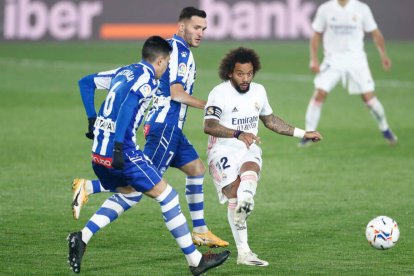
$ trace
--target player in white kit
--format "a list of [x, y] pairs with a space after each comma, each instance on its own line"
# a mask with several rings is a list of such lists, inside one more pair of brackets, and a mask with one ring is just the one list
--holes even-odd
[[248, 243], [246, 219], [254, 208], [254, 198], [262, 164], [261, 149], [257, 144], [261, 142], [257, 135], [258, 131], [259, 118], [267, 128], [279, 134], [308, 139], [316, 143], [323, 137], [316, 131], [305, 131], [291, 126], [278, 117], [274, 115], [271, 107], [268, 102], [266, 91], [262, 85], [252, 82], [253, 78], [260, 68], [260, 59], [253, 50], [240, 47], [229, 52], [221, 62], [219, 75], [224, 82], [218, 85], [210, 92], [206, 106], [204, 121], [204, 132], [209, 134], [208, 153], [209, 170], [217, 189], [221, 203], [228, 201], [228, 220], [238, 251], [237, 264], [260, 266], [267, 266], [268, 262], [260, 259], [251, 250]]
[[[391, 61], [386, 52], [384, 38], [375, 21], [369, 6], [357, 0], [330, 0], [319, 7], [312, 25], [314, 33], [310, 40], [310, 69], [317, 74], [314, 81], [315, 91], [308, 105], [306, 115], [306, 130], [315, 130], [319, 122], [323, 103], [331, 90], [342, 80], [343, 87], [347, 87], [350, 94], [361, 95], [362, 99], [371, 112], [386, 140], [392, 145], [396, 144], [397, 138], [390, 128], [388, 124], [383, 106], [374, 93], [375, 87], [368, 63], [363, 42], [365, 32], [371, 33], [374, 42], [379, 51], [383, 67], [386, 71], [391, 68]], [[318, 55], [319, 45], [323, 35], [324, 58], [322, 64], [319, 64]], [[309, 141], [302, 139], [298, 146], [310, 145]]]

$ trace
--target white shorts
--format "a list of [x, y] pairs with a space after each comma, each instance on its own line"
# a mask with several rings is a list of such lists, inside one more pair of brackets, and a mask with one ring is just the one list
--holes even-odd
[[343, 87], [348, 89], [349, 94], [362, 94], [374, 91], [375, 85], [366, 58], [362, 58], [356, 59], [355, 58], [348, 60], [337, 60], [333, 61], [325, 58], [320, 67], [320, 72], [316, 76], [314, 83], [315, 87], [329, 93], [337, 84], [341, 79]]
[[243, 164], [247, 162], [256, 162], [260, 168], [262, 167], [262, 152], [260, 147], [253, 143], [248, 150], [247, 148], [242, 149], [229, 146], [224, 146], [216, 145], [209, 151], [208, 156], [209, 172], [213, 179], [218, 195], [220, 203], [224, 204], [227, 200], [226, 196], [222, 193], [222, 189], [236, 180], [240, 173], [240, 169]]

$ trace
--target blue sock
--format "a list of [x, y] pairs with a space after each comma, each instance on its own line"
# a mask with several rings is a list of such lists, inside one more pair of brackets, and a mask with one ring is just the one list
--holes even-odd
[[82, 240], [86, 243], [88, 243], [92, 236], [101, 229], [106, 226], [110, 223], [115, 220], [123, 213], [129, 209], [140, 201], [142, 197], [142, 193], [138, 192], [134, 192], [129, 194], [125, 194], [117, 193], [113, 195], [104, 202], [100, 208], [91, 218], [86, 225], [82, 230]]
[[186, 176], [186, 197], [189, 208], [194, 230], [200, 233], [207, 232], [208, 230], [204, 218], [204, 198], [203, 187], [204, 175], [199, 176]]

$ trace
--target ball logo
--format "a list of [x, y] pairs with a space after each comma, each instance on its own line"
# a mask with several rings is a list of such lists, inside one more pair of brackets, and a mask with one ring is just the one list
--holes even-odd
[[146, 84], [142, 86], [139, 90], [142, 94], [143, 96], [148, 97], [150, 94], [152, 90], [149, 84]]

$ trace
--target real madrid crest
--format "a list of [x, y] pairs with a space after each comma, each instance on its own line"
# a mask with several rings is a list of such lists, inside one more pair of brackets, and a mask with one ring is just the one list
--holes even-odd
[[214, 113], [214, 108], [212, 107], [208, 107], [206, 112], [208, 116], [209, 115], [215, 114]]

